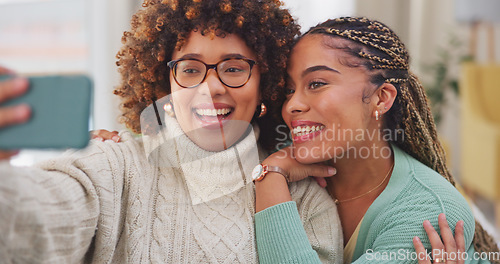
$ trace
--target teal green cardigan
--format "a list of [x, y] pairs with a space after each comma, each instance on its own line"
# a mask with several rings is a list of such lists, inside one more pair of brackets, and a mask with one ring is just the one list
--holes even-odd
[[[454, 232], [456, 221], [463, 220], [466, 246], [469, 259], [466, 263], [489, 263], [489, 261], [478, 261], [472, 243], [475, 227], [475, 221], [470, 208], [462, 195], [449, 182], [436, 172], [418, 161], [397, 147], [393, 145], [395, 165], [388, 184], [384, 190], [368, 209], [362, 221], [353, 256], [353, 263], [418, 263], [412, 240], [414, 236], [420, 237], [424, 245], [431, 252], [431, 247], [423, 226], [424, 220], [430, 220], [433, 226], [438, 227], [438, 217], [439, 213], [445, 213], [450, 226]], [[266, 209], [256, 214], [255, 218], [257, 247], [260, 263], [321, 263], [310, 244], [301, 224], [299, 215], [294, 202], [286, 202]]]

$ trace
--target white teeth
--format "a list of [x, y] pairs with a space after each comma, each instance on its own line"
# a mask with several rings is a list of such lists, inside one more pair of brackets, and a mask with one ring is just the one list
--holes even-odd
[[292, 131], [295, 136], [301, 136], [314, 132], [324, 129], [326, 127], [323, 125], [320, 125], [316, 126], [302, 126], [304, 127], [299, 126], [295, 127]]
[[230, 108], [218, 109], [202, 109], [196, 108], [195, 110], [198, 115], [206, 116], [210, 116], [225, 115], [232, 111], [231, 110]]

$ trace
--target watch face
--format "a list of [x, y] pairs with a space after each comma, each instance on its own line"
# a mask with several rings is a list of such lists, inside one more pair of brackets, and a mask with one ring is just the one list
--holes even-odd
[[252, 174], [252, 179], [254, 180], [258, 179], [261, 175], [263, 171], [263, 168], [261, 164], [258, 165], [253, 169]]

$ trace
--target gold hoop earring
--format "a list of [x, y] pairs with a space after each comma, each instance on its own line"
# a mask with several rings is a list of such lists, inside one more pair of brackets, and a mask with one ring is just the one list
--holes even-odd
[[379, 112], [377, 109], [375, 112], [375, 118], [377, 122], [379, 119]]
[[258, 117], [259, 118], [264, 117], [262, 116], [266, 115], [267, 111], [267, 108], [264, 103], [261, 103], [261, 109], [260, 113]]
[[175, 114], [172, 103], [170, 101], [166, 103], [163, 108], [166, 113], [171, 117], [174, 117], [175, 115]]

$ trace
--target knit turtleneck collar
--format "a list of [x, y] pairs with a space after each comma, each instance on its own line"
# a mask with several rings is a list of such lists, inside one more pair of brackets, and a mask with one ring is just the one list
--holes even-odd
[[144, 136], [143, 139], [145, 151], [149, 161], [160, 169], [169, 168], [175, 168], [180, 169], [190, 193], [191, 199], [193, 204], [197, 204], [207, 202], [229, 194], [238, 190], [248, 184], [252, 183], [251, 174], [252, 169], [259, 163], [259, 154], [256, 137], [259, 132], [255, 133], [253, 127], [249, 125], [249, 133], [237, 143], [225, 150], [217, 152], [213, 152], [202, 149], [192, 141], [189, 138], [183, 131], [176, 119], [166, 115], [164, 127], [159, 134], [152, 136]]

